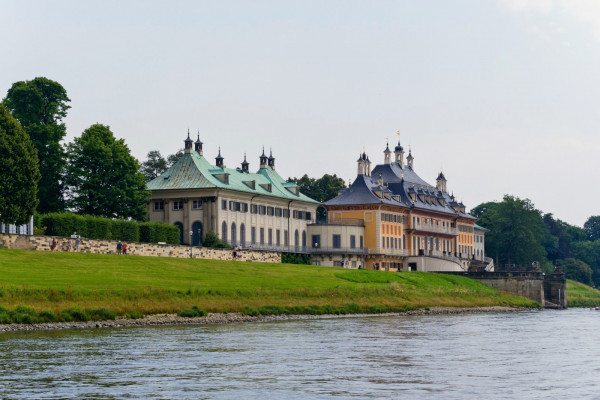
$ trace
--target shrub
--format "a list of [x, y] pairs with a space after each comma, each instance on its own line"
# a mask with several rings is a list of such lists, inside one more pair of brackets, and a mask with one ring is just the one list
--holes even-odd
[[311, 264], [310, 257], [311, 256], [306, 255], [284, 254], [282, 254], [281, 262], [283, 263], [294, 264], [302, 264], [309, 265]]
[[194, 306], [190, 309], [186, 309], [182, 310], [178, 313], [179, 316], [187, 318], [200, 317], [206, 316], [208, 314], [203, 310], [200, 309], [196, 306]]
[[68, 237], [76, 232], [81, 236], [88, 237], [87, 232], [87, 226], [86, 219], [82, 216], [70, 213], [49, 213], [51, 214], [46, 214], [41, 217], [41, 225], [46, 227], [46, 234], [52, 236], [59, 236]]
[[270, 305], [266, 305], [259, 308], [258, 310], [261, 315], [277, 315], [286, 314], [286, 309], [282, 307]]
[[85, 216], [86, 224], [87, 226], [86, 237], [96, 239], [111, 239], [111, 219], [94, 216]]
[[104, 308], [97, 308], [99, 309], [94, 309], [86, 310], [86, 313], [89, 319], [95, 321], [109, 320], [113, 320], [116, 318], [116, 314], [113, 312]]
[[224, 249], [231, 248], [229, 244], [221, 240], [214, 232], [210, 231], [208, 232], [207, 232], [203, 240], [202, 244], [204, 247], [217, 248], [226, 248]]
[[132, 242], [136, 242], [140, 241], [140, 236], [138, 223], [134, 221], [130, 221], [121, 219], [117, 219], [112, 221], [111, 226], [111, 239]]
[[180, 244], [179, 235], [179, 228], [175, 226], [160, 222], [147, 222], [143, 223], [139, 223], [139, 241], [149, 243], [165, 242], [171, 244]]
[[47, 310], [44, 310], [39, 313], [38, 317], [40, 322], [54, 322], [58, 321], [58, 316], [57, 318], [56, 314], [51, 311]]
[[131, 319], [140, 319], [144, 317], [145, 316], [141, 313], [136, 311], [137, 312], [131, 312], [133, 313], [126, 314], [126, 318]]
[[75, 308], [65, 310], [61, 313], [61, 317], [67, 322], [74, 321], [78, 321], [83, 322], [88, 320], [89, 319], [85, 312], [81, 311], [82, 310]]
[[243, 316], [244, 315], [255, 316], [259, 316], [260, 314], [259, 310], [255, 308], [246, 306], [242, 311]]
[[19, 314], [30, 315], [34, 316], [37, 314], [34, 308], [32, 307], [27, 306], [23, 305], [17, 305], [13, 311], [14, 312]]

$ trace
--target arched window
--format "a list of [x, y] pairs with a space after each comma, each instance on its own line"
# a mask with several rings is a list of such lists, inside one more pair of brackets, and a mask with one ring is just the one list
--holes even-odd
[[235, 246], [236, 245], [237, 235], [236, 229], [236, 225], [237, 224], [233, 223], [231, 225], [231, 244]]
[[201, 222], [199, 221], [195, 221], [192, 225], [192, 244], [193, 246], [202, 245], [203, 226]]
[[295, 230], [295, 240], [294, 244], [297, 249], [299, 245], [299, 234], [298, 230]]
[[306, 248], [306, 242], [307, 240], [306, 231], [303, 231], [302, 234], [302, 247], [305, 248]]
[[243, 222], [240, 226], [240, 245], [243, 247], [245, 247], [245, 225]]
[[222, 240], [226, 242], [227, 242], [227, 223], [224, 221], [222, 224]]

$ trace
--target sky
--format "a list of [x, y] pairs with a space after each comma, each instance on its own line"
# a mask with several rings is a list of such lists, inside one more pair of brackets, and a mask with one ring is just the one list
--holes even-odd
[[592, 215], [599, 215], [600, 186], [596, 177], [600, 166], [600, 2], [593, 0], [530, 0], [262, 1], [24, 1], [0, 0], [0, 98], [13, 83], [42, 76], [62, 83], [71, 99], [65, 144], [96, 122], [109, 125], [117, 138], [123, 138], [134, 156], [142, 162], [150, 150], [159, 150], [164, 157], [181, 149], [188, 130], [204, 142], [204, 156], [213, 162], [220, 146], [227, 167], [239, 167], [246, 152], [251, 169], [256, 169], [263, 146], [276, 157], [276, 169], [284, 178], [335, 174], [347, 181], [356, 177], [358, 155], [364, 150], [374, 164], [382, 163], [387, 139], [393, 147], [399, 139], [406, 150], [411, 146], [416, 172], [432, 185], [442, 169], [450, 191], [470, 209], [483, 202], [500, 201], [505, 194], [530, 199], [538, 209], [579, 227]]

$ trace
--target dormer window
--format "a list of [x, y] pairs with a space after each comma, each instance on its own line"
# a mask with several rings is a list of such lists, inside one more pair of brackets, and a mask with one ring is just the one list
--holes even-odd
[[260, 184], [261, 187], [265, 190], [269, 192], [272, 192], [272, 184], [270, 183], [266, 183], [268, 184]]

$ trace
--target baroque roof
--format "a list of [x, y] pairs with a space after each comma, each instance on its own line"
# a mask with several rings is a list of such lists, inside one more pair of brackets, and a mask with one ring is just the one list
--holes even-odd
[[[436, 212], [474, 220], [478, 219], [465, 212], [464, 204], [457, 202], [454, 196], [439, 190], [422, 179], [417, 174], [410, 166], [401, 167], [400, 163], [377, 164], [369, 176], [359, 174], [349, 188], [343, 191], [336, 197], [324, 203], [325, 206], [351, 205], [378, 204], [396, 206], [411, 209]], [[378, 185], [379, 179], [383, 185]]]
[[320, 204], [316, 201], [301, 193], [295, 183], [286, 182], [272, 167], [268, 166], [261, 168], [255, 173], [244, 172], [240, 169], [234, 169], [223, 167], [218, 167], [211, 164], [201, 155], [196, 151], [189, 153], [184, 153], [175, 164], [160, 176], [147, 183], [147, 189], [152, 191], [163, 190], [204, 189], [211, 189], [215, 188], [224, 189], [269, 197]]

